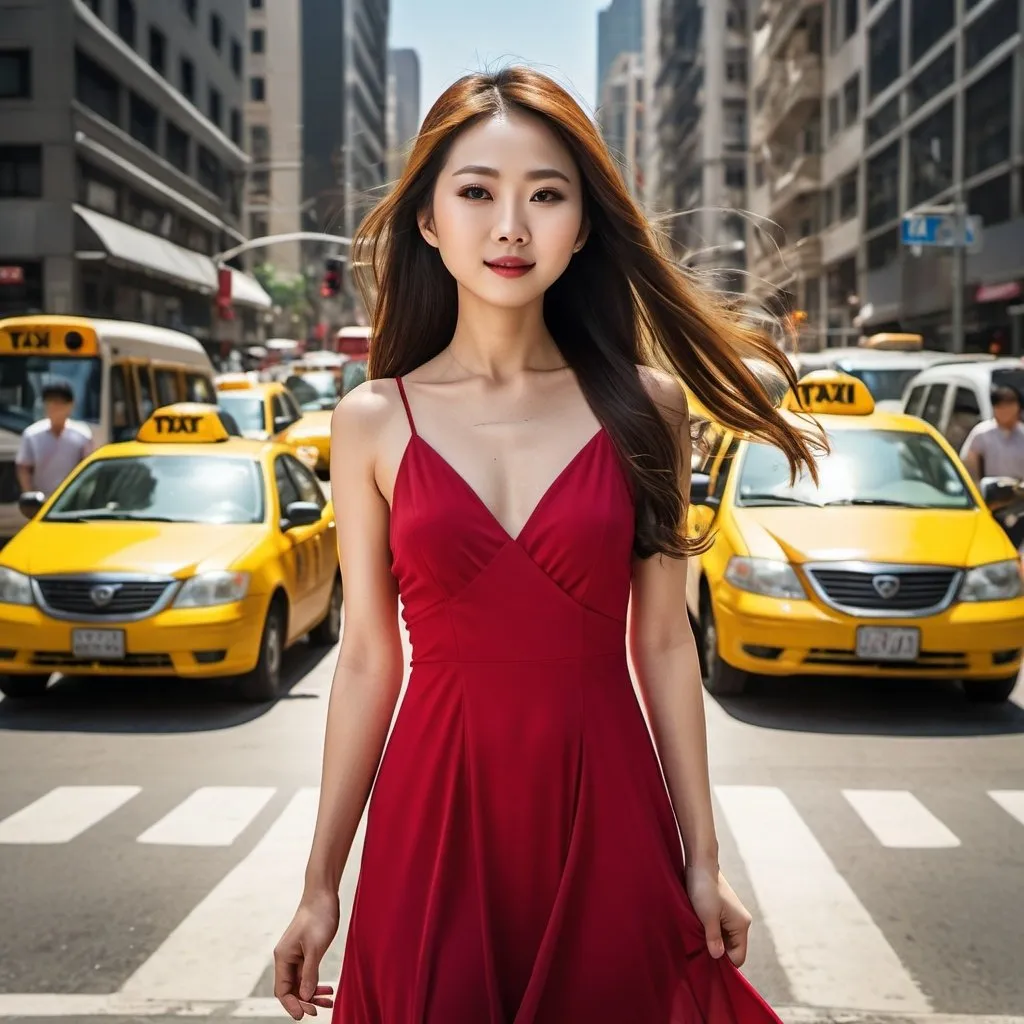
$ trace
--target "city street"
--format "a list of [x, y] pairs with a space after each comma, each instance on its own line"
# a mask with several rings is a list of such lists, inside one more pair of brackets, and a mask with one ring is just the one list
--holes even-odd
[[[153, 681], [59, 680], [40, 704], [0, 702], [0, 862], [5, 926], [0, 935], [0, 1020], [139, 1020], [193, 1016], [284, 1019], [272, 993], [270, 953], [297, 900], [313, 820], [324, 719], [335, 650], [320, 653], [301, 644], [287, 656], [288, 696], [271, 707], [254, 709], [222, 701], [213, 689]], [[929, 1020], [938, 1024], [1024, 1023], [1024, 946], [1019, 942], [1024, 898], [1024, 685], [1005, 706], [969, 706], [952, 687], [886, 683], [804, 682], [762, 685], [741, 700], [707, 701], [711, 758], [724, 870], [756, 918], [746, 972], [788, 1022]], [[336, 985], [345, 924], [320, 976]], [[355, 882], [354, 855], [342, 883], [346, 918]]]

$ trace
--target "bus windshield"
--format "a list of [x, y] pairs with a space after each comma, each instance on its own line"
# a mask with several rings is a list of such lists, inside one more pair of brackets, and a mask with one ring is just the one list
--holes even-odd
[[48, 383], [59, 380], [70, 384], [75, 400], [71, 418], [97, 425], [100, 419], [101, 361], [98, 357], [70, 357], [6, 354], [0, 357], [0, 428], [19, 433], [44, 416], [42, 389]]

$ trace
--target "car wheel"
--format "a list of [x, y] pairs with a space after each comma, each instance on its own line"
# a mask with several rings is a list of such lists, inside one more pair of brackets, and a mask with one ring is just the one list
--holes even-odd
[[47, 688], [51, 674], [38, 674], [36, 675], [0, 676], [0, 692], [6, 697], [12, 699], [31, 699], [43, 696]]
[[251, 702], [266, 702], [275, 700], [280, 696], [281, 682], [281, 671], [286, 635], [286, 617], [284, 603], [278, 600], [273, 602], [267, 614], [262, 634], [258, 661], [253, 670], [238, 681], [237, 692], [243, 700]]
[[704, 666], [704, 685], [708, 692], [715, 696], [728, 696], [739, 695], [744, 691], [748, 678], [747, 673], [730, 665], [721, 658], [719, 651], [719, 641], [711, 598], [708, 596], [703, 605], [701, 617], [702, 649], [702, 659]]
[[324, 619], [311, 630], [309, 634], [310, 642], [317, 646], [334, 646], [338, 641], [340, 635], [343, 594], [342, 584], [340, 576], [336, 576], [332, 588], [327, 613]]
[[1017, 685], [1017, 675], [1002, 679], [986, 680], [963, 680], [962, 685], [967, 699], [972, 702], [983, 703], [994, 703], [1007, 701]]

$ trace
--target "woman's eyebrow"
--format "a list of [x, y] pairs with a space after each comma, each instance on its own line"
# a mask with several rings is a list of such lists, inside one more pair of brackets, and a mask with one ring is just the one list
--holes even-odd
[[[538, 180], [552, 178], [557, 178], [571, 184], [570, 178], [563, 172], [554, 168], [540, 168], [526, 172], [525, 176], [526, 180]], [[452, 176], [457, 176], [465, 174], [470, 174], [495, 178], [500, 177], [500, 173], [496, 168], [480, 165], [468, 165], [458, 170], [453, 172]]]

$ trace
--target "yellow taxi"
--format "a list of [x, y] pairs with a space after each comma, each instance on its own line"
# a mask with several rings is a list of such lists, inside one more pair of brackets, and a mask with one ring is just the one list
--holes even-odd
[[23, 496], [23, 512], [32, 519], [0, 553], [0, 690], [10, 698], [43, 695], [51, 674], [206, 677], [232, 677], [236, 694], [245, 700], [270, 701], [280, 693], [283, 650], [307, 633], [315, 644], [334, 645], [339, 635], [342, 595], [333, 508], [312, 471], [284, 445], [229, 436], [216, 406], [183, 403], [155, 410], [133, 441], [101, 447], [82, 463], [46, 502], [39, 494]]
[[687, 526], [694, 536], [712, 530], [712, 547], [692, 561], [685, 600], [699, 636], [707, 690], [715, 694], [739, 694], [750, 676], [862, 676], [959, 679], [968, 698], [981, 701], [1005, 701], [1015, 687], [1024, 643], [1024, 589], [1019, 556], [947, 442], [926, 422], [903, 414], [877, 412], [868, 388], [856, 378], [834, 371], [819, 371], [805, 376], [783, 401], [784, 416], [807, 427], [809, 412], [827, 435], [831, 452], [817, 457], [818, 485], [804, 471], [791, 483], [788, 463], [778, 449], [722, 431], [693, 476]]
[[329, 468], [331, 411], [306, 410], [300, 406], [291, 390], [278, 381], [259, 382], [250, 373], [223, 374], [215, 379], [218, 404], [235, 419], [243, 436], [259, 440], [272, 439], [293, 448], [300, 458], [319, 473], [326, 473]]

